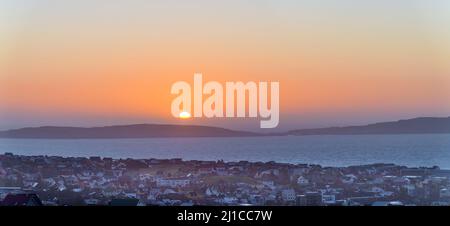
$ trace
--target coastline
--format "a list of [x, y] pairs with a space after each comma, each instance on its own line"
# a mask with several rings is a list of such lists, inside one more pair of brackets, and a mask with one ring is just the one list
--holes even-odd
[[18, 155], [51, 155], [67, 157], [84, 157], [95, 156], [117, 158], [132, 158], [136, 159], [157, 158], [161, 159], [176, 158], [181, 158], [185, 160], [195, 160], [216, 161], [221, 159], [228, 162], [235, 161], [265, 162], [272, 161], [283, 163], [300, 164], [316, 164], [333, 167], [343, 167], [355, 165], [364, 165], [376, 163], [392, 163], [412, 167], [422, 166], [427, 167], [438, 166], [444, 169], [450, 169], [450, 134], [412, 134], [408, 135], [326, 135], [267, 137], [238, 137], [216, 138], [158, 138], [136, 139], [0, 139], [0, 152], [11, 152]]

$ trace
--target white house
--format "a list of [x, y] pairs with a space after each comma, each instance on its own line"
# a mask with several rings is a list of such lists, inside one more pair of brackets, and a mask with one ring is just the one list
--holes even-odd
[[302, 176], [301, 176], [297, 178], [297, 184], [301, 186], [305, 186], [309, 184], [309, 180], [307, 179]]
[[190, 180], [187, 178], [158, 178], [156, 181], [158, 187], [163, 187], [161, 186], [170, 187], [182, 187], [186, 186], [190, 184]]
[[281, 192], [281, 196], [283, 200], [284, 201], [288, 202], [289, 201], [295, 201], [296, 197], [296, 193], [295, 193], [294, 189], [283, 189]]

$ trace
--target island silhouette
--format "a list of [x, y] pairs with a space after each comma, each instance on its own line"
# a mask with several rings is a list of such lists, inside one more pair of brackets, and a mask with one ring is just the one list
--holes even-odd
[[295, 135], [299, 136], [310, 135], [347, 135], [370, 134], [412, 134], [435, 133], [450, 133], [450, 117], [421, 117], [411, 119], [388, 122], [383, 122], [365, 125], [356, 126], [334, 127], [292, 130], [282, 133], [262, 133], [232, 130], [218, 127], [193, 125], [148, 124], [121, 125], [97, 127], [72, 127], [52, 126], [30, 127], [25, 128], [0, 131], [0, 138], [14, 138], [59, 139], [97, 139], [106, 138], [110, 139], [127, 138], [147, 138], [170, 137], [238, 137], [261, 136], [276, 136]]

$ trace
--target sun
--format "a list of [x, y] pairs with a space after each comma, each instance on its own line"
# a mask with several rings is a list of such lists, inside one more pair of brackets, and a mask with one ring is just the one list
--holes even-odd
[[191, 118], [191, 114], [188, 112], [184, 111], [179, 114], [179, 118], [184, 119], [186, 119]]

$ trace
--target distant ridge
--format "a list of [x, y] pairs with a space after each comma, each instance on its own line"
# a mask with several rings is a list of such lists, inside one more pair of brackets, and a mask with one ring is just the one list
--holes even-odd
[[369, 134], [409, 134], [432, 133], [450, 133], [450, 117], [443, 118], [431, 117], [423, 117], [418, 118], [388, 122], [384, 122], [358, 126], [335, 127], [293, 130], [283, 133], [270, 133], [266, 134], [251, 132], [231, 130], [217, 127], [189, 125], [140, 124], [97, 127], [62, 127], [54, 126], [32, 127], [3, 131], [0, 131], [0, 138], [31, 138], [54, 139], [86, 139], [107, 138], [111, 139], [120, 138], [147, 138], [170, 137], [237, 137], [260, 136], [277, 135], [275, 136], [290, 135], [346, 135]]
[[368, 134], [408, 134], [431, 133], [450, 133], [450, 117], [443, 118], [433, 117], [422, 117], [418, 118], [389, 122], [384, 122], [371, 124], [360, 126], [332, 127], [325, 128], [309, 129], [291, 130], [286, 134], [295, 135], [345, 135]]
[[27, 138], [70, 139], [119, 138], [146, 138], [169, 137], [230, 137], [253, 136], [261, 135], [257, 133], [230, 130], [222, 128], [205, 126], [185, 125], [174, 125], [152, 124], [136, 124], [134, 125], [121, 125], [115, 126], [93, 127], [88, 128], [82, 127], [60, 127], [54, 126], [32, 127], [3, 131], [0, 132], [0, 137], [5, 138]]

